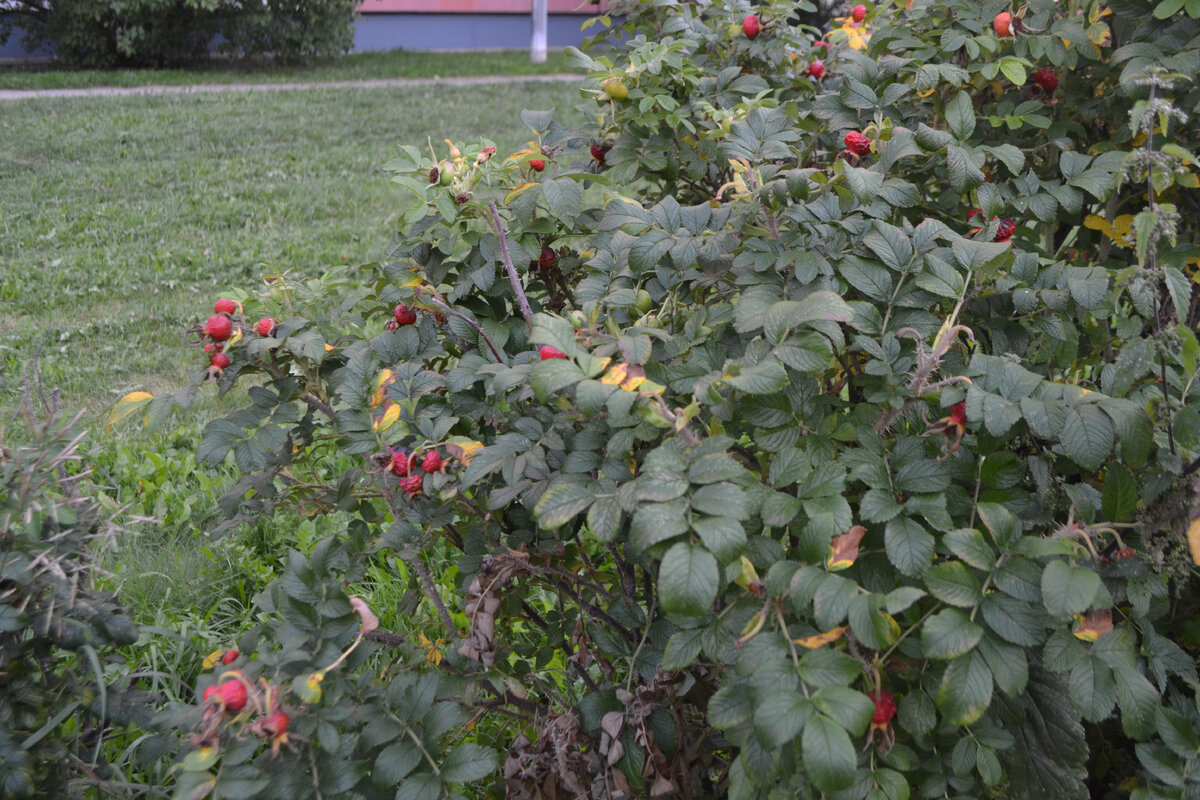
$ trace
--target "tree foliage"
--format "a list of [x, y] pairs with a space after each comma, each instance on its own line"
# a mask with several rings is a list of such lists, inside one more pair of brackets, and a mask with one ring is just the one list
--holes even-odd
[[[526, 111], [530, 147], [505, 157], [489, 141], [403, 148], [394, 162], [399, 229], [388, 260], [302, 282], [274, 274], [261, 294], [240, 293], [225, 367], [207, 371], [223, 390], [248, 382], [248, 406], [208, 425], [199, 456], [213, 465], [231, 458], [247, 475], [225, 499], [230, 514], [257, 517], [281, 506], [354, 513], [345, 536], [298, 555], [260, 603], [269, 620], [242, 650], [259, 654], [243, 674], [255, 697], [239, 715], [205, 704], [176, 711], [171, 724], [188, 734], [179, 786], [183, 796], [432, 798], [461, 795], [730, 798], [1097, 797], [1120, 789], [1142, 800], [1196, 795], [1195, 639], [1178, 623], [1193, 611], [1195, 475], [1200, 447], [1195, 141], [1197, 24], [1187, 10], [1128, 0], [1027, 4], [1003, 38], [992, 28], [1000, 3], [922, 2], [877, 7], [824, 33], [789, 23], [790, 2], [755, 6], [762, 32], [746, 37], [739, 4], [628, 4], [611, 48], [574, 53], [588, 126], [574, 130], [549, 111]], [[352, 594], [366, 561], [394, 554], [424, 601], [427, 636], [414, 642], [378, 632]], [[280, 702], [292, 710], [290, 740], [278, 748], [253, 725]], [[323, 457], [331, 446], [362, 457], [358, 470], [329, 475]], [[191, 400], [191, 388], [149, 401], [151, 419]]]

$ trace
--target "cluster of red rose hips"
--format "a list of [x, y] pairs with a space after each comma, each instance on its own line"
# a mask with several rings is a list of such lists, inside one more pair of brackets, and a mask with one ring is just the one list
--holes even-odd
[[[231, 362], [227, 354], [223, 352], [226, 343], [232, 335], [234, 327], [233, 315], [239, 311], [236, 301], [228, 299], [220, 299], [213, 306], [214, 313], [201, 328], [202, 334], [211, 341], [204, 345], [204, 352], [209, 354], [208, 377], [219, 377]], [[275, 318], [265, 317], [257, 322], [253, 329], [261, 336], [266, 337], [274, 336], [277, 325]]]
[[[216, 743], [219, 731], [226, 720], [240, 715], [246, 707], [250, 699], [249, 679], [238, 669], [232, 676], [205, 689], [202, 696], [204, 713], [202, 730], [193, 738], [198, 746], [210, 746]], [[277, 691], [268, 686], [264, 693], [265, 703], [256, 690], [254, 707], [262, 711], [259, 719], [249, 725], [249, 730], [254, 734], [270, 742], [273, 753], [277, 753], [281, 746], [288, 744], [287, 730], [291, 721], [290, 715], [278, 706]], [[222, 654], [221, 663], [227, 666], [233, 663], [240, 655], [237, 650], [231, 649]]]
[[401, 446], [396, 446], [392, 448], [390, 468], [391, 473], [400, 478], [400, 488], [411, 498], [421, 493], [423, 485], [423, 475], [436, 473], [442, 471], [445, 466], [445, 461], [439, 452], [435, 449], [427, 450], [420, 462], [416, 461], [417, 453]]

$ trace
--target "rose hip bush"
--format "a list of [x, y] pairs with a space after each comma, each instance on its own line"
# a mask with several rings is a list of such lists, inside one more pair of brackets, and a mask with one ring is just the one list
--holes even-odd
[[[268, 515], [281, 506], [352, 512], [346, 535], [290, 557], [285, 575], [260, 599], [266, 621], [240, 645], [244, 665], [218, 668], [168, 723], [186, 736], [179, 789], [218, 797], [1194, 797], [1199, 793], [1194, 559], [1200, 555], [1196, 126], [1197, 24], [1185, 8], [1156, 18], [1153, 2], [869, 5], [820, 32], [789, 21], [793, 5], [728, 3], [622, 5], [621, 37], [573, 54], [588, 125], [568, 128], [551, 111], [529, 111], [530, 145], [510, 156], [485, 140], [403, 148], [388, 168], [396, 174], [398, 235], [386, 261], [298, 282], [272, 275], [265, 289], [195, 332], [201, 344], [221, 339], [227, 366], [197, 359], [223, 392], [246, 383], [248, 406], [209, 425], [199, 453], [211, 465], [230, 458], [246, 473], [225, 502], [231, 515]], [[375, 631], [370, 611], [351, 595], [366, 566], [384, 553], [403, 558], [440, 630]], [[199, 700], [220, 681], [239, 680], [251, 691], [241, 711]], [[148, 402], [152, 418], [188, 401], [197, 387]], [[330, 444], [360, 458], [358, 469], [332, 475]], [[286, 742], [274, 741], [271, 714], [287, 713]]]

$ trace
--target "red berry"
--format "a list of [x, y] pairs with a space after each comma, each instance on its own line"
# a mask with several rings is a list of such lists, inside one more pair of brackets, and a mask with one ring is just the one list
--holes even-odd
[[1115, 553], [1113, 557], [1117, 559], [1124, 559], [1133, 557], [1134, 553], [1133, 549], [1129, 547], [1125, 547]]
[[277, 324], [275, 319], [268, 317], [264, 317], [257, 322], [255, 328], [257, 333], [263, 337], [269, 337], [273, 336]]
[[604, 165], [606, 154], [611, 149], [608, 145], [594, 144], [590, 146], [590, 152], [594, 160], [600, 165]]
[[891, 693], [885, 691], [870, 695], [875, 705], [875, 710], [872, 717], [872, 724], [878, 726], [885, 726], [890, 723], [897, 710], [897, 705]]
[[994, 242], [1008, 242], [1014, 234], [1016, 229], [1015, 221], [1009, 217], [1001, 220]]
[[436, 323], [440, 325], [446, 323], [447, 319], [446, 315], [439, 311], [435, 311], [433, 315]]
[[556, 261], [556, 255], [553, 249], [546, 245], [542, 245], [541, 252], [538, 261], [540, 267], [547, 270], [552, 268]]
[[213, 685], [206, 688], [203, 693], [202, 698], [206, 702], [211, 698], [218, 693], [219, 689], [218, 685]]
[[854, 23], [861, 23], [865, 18], [867, 11], [866, 6], [861, 4], [856, 6], [852, 10], [851, 15]]
[[759, 34], [761, 30], [761, 24], [757, 15], [752, 14], [745, 17], [743, 23], [743, 31], [746, 37], [752, 39], [756, 38]]
[[395, 306], [394, 313], [394, 317], [398, 326], [405, 326], [415, 323], [417, 318], [415, 310], [403, 304]]
[[865, 156], [870, 152], [871, 144], [871, 140], [859, 131], [853, 131], [845, 135], [844, 142], [847, 150], [856, 155], [861, 156]]
[[231, 362], [229, 357], [223, 353], [214, 353], [210, 358], [210, 365], [218, 369], [223, 369], [229, 366]]
[[410, 452], [404, 448], [395, 448], [392, 452], [392, 457], [390, 470], [395, 476], [403, 478], [409, 474]]
[[950, 416], [952, 421], [957, 424], [965, 427], [967, 420], [965, 402], [954, 403], [950, 408]]
[[549, 345], [545, 345], [540, 348], [539, 353], [540, 359], [543, 361], [553, 359], [567, 359], [568, 357], [565, 353]]
[[219, 299], [214, 305], [214, 312], [219, 314], [223, 313], [231, 315], [236, 312], [237, 307], [235, 301], [228, 299]]
[[812, 47], [815, 49], [822, 48], [828, 51], [829, 47], [828, 42], [822, 40], [818, 40], [813, 43]]
[[424, 473], [429, 473], [439, 472], [443, 465], [443, 459], [437, 451], [430, 450], [425, 455], [421, 467]]
[[825, 68], [823, 62], [819, 60], [814, 60], [809, 65], [808, 70], [808, 74], [812, 77], [819, 80], [825, 76]]
[[210, 317], [204, 327], [204, 333], [209, 337], [215, 341], [223, 341], [229, 338], [232, 332], [232, 322], [229, 316], [222, 314], [218, 314]]
[[264, 728], [270, 733], [273, 738], [277, 738], [285, 733], [290, 722], [290, 716], [286, 713], [282, 711], [276, 711], [265, 720]]
[[977, 208], [973, 208], [968, 211], [967, 218], [968, 222], [973, 221], [976, 216], [981, 216], [986, 222], [987, 218], [983, 214], [981, 209]]
[[1055, 71], [1051, 68], [1044, 68], [1035, 72], [1033, 76], [1034, 83], [1047, 93], [1052, 93], [1056, 90], [1058, 83], [1058, 79]]
[[414, 496], [422, 492], [423, 477], [420, 475], [411, 475], [400, 480], [400, 488], [409, 495]]
[[223, 345], [218, 343], [209, 343], [204, 346], [204, 352], [209, 353], [221, 353], [223, 349]]
[[540, 159], [531, 159], [529, 162], [530, 167], [536, 172], [542, 172], [545, 167], [545, 161]]
[[222, 657], [222, 663], [226, 665], [230, 664], [238, 658], [240, 654], [238, 650], [234, 649], [230, 649], [225, 652]]
[[993, 24], [993, 28], [997, 36], [1002, 37], [1008, 37], [1012, 35], [1011, 27], [1012, 17], [1008, 12], [1001, 12], [994, 17]]
[[229, 711], [238, 712], [245, 706], [247, 699], [247, 691], [245, 685], [239, 680], [234, 679], [223, 682], [218, 688], [218, 695], [224, 703], [224, 707]]

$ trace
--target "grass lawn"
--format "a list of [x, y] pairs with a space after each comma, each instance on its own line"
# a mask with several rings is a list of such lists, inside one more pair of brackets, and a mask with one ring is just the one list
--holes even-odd
[[9, 424], [20, 397], [25, 369], [37, 356], [45, 385], [61, 387], [65, 406], [86, 405], [92, 422], [103, 417], [116, 399], [133, 389], [159, 392], [177, 387], [206, 362], [198, 348], [185, 346], [184, 330], [210, 314], [212, 303], [229, 287], [255, 288], [265, 267], [315, 276], [329, 265], [366, 263], [382, 258], [390, 237], [397, 191], [380, 168], [401, 144], [492, 138], [503, 152], [529, 140], [518, 114], [522, 108], [571, 108], [579, 97], [574, 84], [524, 84], [517, 87], [492, 86], [353, 89], [147, 97], [122, 97], [11, 101], [0, 109], [0, 268], [0, 428]]
[[0, 89], [12, 90], [238, 83], [310, 82], [407, 77], [538, 74], [571, 72], [561, 50], [552, 50], [543, 64], [531, 64], [526, 50], [443, 52], [421, 52], [397, 50], [351, 54], [308, 66], [296, 67], [271, 66], [261, 63], [239, 64], [222, 60], [215, 60], [187, 69], [75, 71], [56, 69], [51, 65], [0, 65]]

